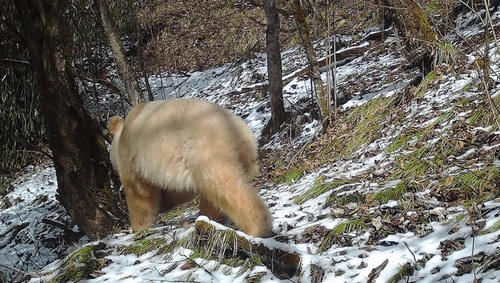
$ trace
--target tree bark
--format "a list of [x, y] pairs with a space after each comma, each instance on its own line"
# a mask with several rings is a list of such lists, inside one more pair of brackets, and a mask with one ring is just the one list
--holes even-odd
[[115, 228], [123, 224], [126, 217], [118, 207], [120, 202], [112, 188], [112, 170], [106, 145], [97, 124], [85, 110], [81, 99], [76, 89], [71, 71], [67, 69], [69, 48], [66, 44], [71, 41], [71, 37], [65, 32], [69, 31], [69, 27], [64, 18], [64, 12], [67, 5], [67, 1], [50, 1], [16, 0], [15, 4], [20, 17], [25, 42], [30, 54], [30, 61], [36, 71], [40, 87], [41, 102], [41, 113], [44, 119], [49, 146], [52, 152], [58, 183], [58, 198], [70, 215], [74, 223], [91, 239], [97, 239], [108, 235]]
[[271, 106], [271, 124], [270, 128], [271, 134], [278, 132], [282, 123], [285, 121], [285, 112], [282, 91], [283, 87], [282, 80], [282, 68], [279, 37], [280, 29], [280, 22], [278, 13], [276, 8], [276, 4], [274, 0], [264, 0], [264, 8], [267, 20], [266, 39], [266, 44], [267, 64], [269, 87]]
[[431, 71], [433, 67], [434, 50], [436, 50], [435, 44], [439, 38], [429, 22], [425, 12], [418, 3], [413, 0], [382, 0], [382, 4], [386, 7], [384, 13], [384, 21], [387, 26], [393, 23], [406, 38], [409, 53], [407, 56], [416, 62], [414, 63], [420, 67], [424, 75]]
[[104, 0], [94, 0], [98, 10], [103, 28], [107, 37], [117, 64], [119, 74], [127, 93], [126, 97], [129, 97], [131, 103], [134, 105], [144, 102], [144, 99], [138, 85], [137, 80], [123, 51], [123, 47], [116, 31], [115, 25]]
[[330, 100], [327, 92], [323, 84], [318, 63], [312, 44], [310, 33], [310, 29], [300, 0], [292, 0], [291, 4], [299, 35], [309, 63], [310, 71], [309, 75], [314, 84], [317, 94], [316, 98], [320, 111], [320, 118], [324, 127], [328, 126], [331, 113]]

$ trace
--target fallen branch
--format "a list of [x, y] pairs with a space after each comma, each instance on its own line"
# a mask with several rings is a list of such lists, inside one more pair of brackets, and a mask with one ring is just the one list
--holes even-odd
[[388, 263], [388, 259], [386, 259], [383, 263], [378, 266], [371, 271], [368, 277], [368, 281], [366, 282], [371, 282], [369, 283], [375, 282], [376, 279], [379, 275], [382, 270], [386, 267]]
[[93, 83], [99, 84], [106, 87], [111, 90], [118, 93], [122, 99], [126, 101], [129, 105], [132, 105], [130, 99], [127, 98], [129, 97], [124, 96], [119, 86], [110, 81], [105, 79], [95, 78], [90, 77], [83, 74], [73, 67], [72, 69], [71, 67], [71, 72], [77, 77], [85, 81], [87, 81]]
[[20, 280], [17, 280], [17, 282], [25, 282], [29, 281], [29, 279], [33, 277], [37, 277], [39, 278], [46, 275], [50, 273], [50, 272], [29, 271], [22, 270], [13, 266], [8, 265], [0, 263], [0, 268], [4, 268], [12, 271], [23, 276], [24, 277]]
[[[348, 63], [368, 50], [368, 45], [361, 45], [350, 48], [347, 48], [341, 51], [336, 52], [337, 67], [344, 65]], [[267, 81], [254, 85], [250, 87], [244, 87], [240, 89], [231, 91], [224, 94], [224, 96], [231, 95], [238, 95], [246, 93], [253, 91], [261, 91], [267, 89], [269, 84]], [[290, 83], [294, 78], [304, 76], [310, 73], [310, 67], [305, 67], [301, 69], [284, 76], [282, 80], [283, 85]], [[318, 62], [321, 72], [326, 71], [327, 65], [327, 61], [328, 57], [324, 57], [326, 58], [319, 59]]]
[[69, 227], [65, 224], [59, 221], [53, 219], [47, 218], [45, 218], [41, 220], [44, 223], [58, 228], [63, 230], [66, 235], [72, 240], [76, 240], [80, 238], [85, 235], [81, 232], [76, 232], [74, 231]]
[[0, 244], [0, 249], [2, 249], [6, 246], [16, 237], [19, 232], [28, 226], [29, 226], [29, 222], [25, 222], [25, 223], [20, 224], [12, 227], [7, 231], [1, 235], [0, 236], [5, 237], [3, 241]]
[[4, 268], [12, 271], [16, 273], [16, 274], [20, 274], [22, 277], [22, 279], [17, 282], [24, 282], [29, 281], [30, 278], [31, 280], [31, 277], [37, 277], [38, 275], [37, 273], [33, 272], [25, 271], [17, 268], [13, 266], [2, 264], [0, 262], [0, 268]]
[[31, 64], [27, 61], [13, 59], [5, 58], [4, 59], [0, 59], [0, 65], [8, 67], [21, 67], [25, 68], [27, 67], [31, 67]]
[[77, 77], [84, 80], [89, 82], [94, 83], [100, 84], [114, 91], [119, 93], [120, 92], [120, 88], [115, 84], [110, 81], [104, 79], [92, 78], [84, 75], [80, 73], [75, 71], [75, 73]]

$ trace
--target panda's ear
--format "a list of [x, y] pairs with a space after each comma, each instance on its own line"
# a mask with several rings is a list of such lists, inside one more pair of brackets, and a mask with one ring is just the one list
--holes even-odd
[[108, 125], [108, 130], [111, 134], [113, 137], [122, 129], [123, 125], [123, 121], [122, 117], [118, 116], [114, 116], [109, 120]]

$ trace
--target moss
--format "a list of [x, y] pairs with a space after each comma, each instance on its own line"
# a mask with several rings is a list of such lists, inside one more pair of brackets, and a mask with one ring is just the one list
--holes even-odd
[[298, 180], [304, 175], [305, 171], [304, 167], [300, 167], [298, 168], [294, 168], [286, 172], [280, 176], [278, 177], [276, 181], [279, 183], [284, 183], [289, 184], [294, 182]]
[[379, 192], [375, 194], [374, 199], [380, 202], [381, 203], [385, 203], [389, 201], [390, 200], [402, 200], [404, 194], [408, 191], [408, 187], [406, 181], [402, 181], [397, 184], [395, 188], [390, 188], [382, 190]]
[[98, 268], [98, 265], [93, 253], [97, 249], [97, 245], [89, 245], [79, 249], [71, 254], [65, 262], [63, 270], [60, 274], [51, 280], [51, 282], [66, 282], [71, 281], [76, 282], [87, 278], [92, 272]]
[[331, 190], [343, 185], [357, 182], [357, 180], [335, 180], [331, 182], [325, 183], [324, 184], [321, 177], [317, 178], [312, 188], [311, 188], [304, 193], [300, 195], [295, 198], [294, 202], [300, 205], [310, 199], [315, 198], [324, 193]]
[[421, 83], [422, 84], [427, 84], [433, 81], [437, 78], [437, 73], [434, 69], [434, 71], [429, 72], [425, 77]]
[[409, 2], [410, 5], [414, 5], [408, 11], [409, 15], [405, 15], [414, 19], [412, 25], [411, 21], [404, 21], [408, 24], [406, 28], [407, 29], [406, 34], [410, 34], [423, 41], [432, 43], [436, 41], [437, 36], [428, 20], [424, 10], [420, 7], [418, 3], [414, 2]]
[[132, 253], [138, 256], [140, 256], [148, 252], [153, 250], [158, 249], [165, 245], [166, 240], [163, 238], [152, 238], [150, 239], [144, 239], [137, 242], [129, 246], [124, 248], [122, 251], [124, 254], [128, 254]]
[[176, 217], [180, 216], [181, 215], [186, 211], [186, 207], [177, 207], [177, 208], [168, 211], [168, 212], [160, 214], [160, 220], [163, 222], [167, 222], [171, 220]]

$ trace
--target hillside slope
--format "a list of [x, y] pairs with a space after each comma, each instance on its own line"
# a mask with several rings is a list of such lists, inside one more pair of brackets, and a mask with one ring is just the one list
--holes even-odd
[[[468, 51], [455, 41], [456, 47], [463, 56], [455, 65], [440, 65], [417, 85], [418, 70], [407, 67], [407, 61], [399, 52], [398, 38], [390, 37], [383, 42], [347, 39], [351, 48], [367, 48], [361, 55], [348, 58], [337, 70], [338, 89], [351, 99], [342, 106], [332, 127], [322, 134], [319, 124], [310, 114], [310, 82], [304, 76], [294, 76], [307, 65], [300, 48], [287, 49], [282, 55], [287, 81], [284, 90], [285, 104], [292, 121], [283, 131], [261, 146], [262, 175], [255, 183], [269, 206], [274, 219], [274, 237], [266, 239], [253, 238], [201, 217], [193, 224], [197, 212], [190, 205], [161, 216], [157, 227], [138, 234], [119, 233], [97, 242], [90, 243], [44, 268], [41, 272], [27, 274], [36, 282], [54, 279], [58, 281], [113, 282], [191, 281], [200, 282], [454, 282], [498, 282], [500, 277], [500, 123], [482, 89], [482, 80], [473, 64], [479, 57], [477, 51]], [[268, 99], [263, 92], [266, 81], [265, 56], [260, 55], [253, 59], [183, 76], [149, 79], [158, 98], [195, 97], [219, 103], [245, 118], [258, 137], [270, 115]], [[57, 203], [51, 194], [41, 206], [21, 205], [36, 202], [18, 194], [6, 197], [21, 204], [0, 212], [0, 220], [12, 214], [23, 218], [24, 213]], [[491, 99], [500, 106], [500, 61], [495, 44], [491, 44]], [[28, 180], [31, 187], [42, 186], [37, 180], [56, 182], [50, 167], [45, 173]], [[19, 224], [12, 216], [7, 224], [2, 224], [0, 234], [7, 238], [12, 228]], [[456, 32], [480, 38], [481, 30], [463, 25]], [[324, 55], [323, 42], [316, 42], [317, 51]]]

